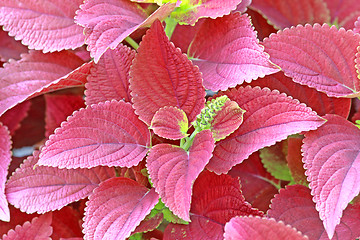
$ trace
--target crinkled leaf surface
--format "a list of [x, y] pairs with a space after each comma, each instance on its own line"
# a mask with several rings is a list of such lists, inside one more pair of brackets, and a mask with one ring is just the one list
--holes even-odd
[[315, 131], [306, 133], [302, 149], [303, 153], [304, 168], [307, 169], [306, 174], [310, 183], [311, 193], [314, 197], [314, 200], [321, 219], [330, 239], [334, 235], [335, 227], [339, 224], [343, 211], [351, 200], [360, 193], [359, 177], [360, 167], [359, 155], [360, 149], [360, 131], [356, 126], [339, 116], [330, 114], [324, 116], [328, 121], [321, 127]]
[[351, 96], [358, 93], [360, 89], [359, 82], [354, 64], [355, 56], [360, 39], [360, 35], [356, 34], [350, 30], [346, 31], [342, 28], [338, 29], [334, 26], [314, 24], [314, 26], [308, 25], [302, 26], [292, 27], [271, 35], [270, 37], [264, 40], [265, 51], [270, 54], [270, 60], [282, 68], [286, 76], [292, 77], [295, 82], [315, 88], [331, 97]]
[[54, 132], [41, 150], [39, 165], [51, 166], [62, 168], [88, 168], [98, 166], [110, 166], [131, 167], [138, 164], [145, 156], [147, 152], [147, 148], [150, 144], [150, 133], [146, 125], [138, 119], [130, 103], [115, 101], [96, 104], [80, 110], [76, 112]]
[[295, 26], [299, 24], [330, 23], [330, 12], [326, 4], [323, 0], [294, 0], [290, 1], [274, 0], [252, 0], [251, 7], [257, 11], [261, 13], [274, 25], [279, 29], [282, 29], [288, 27]]
[[11, 144], [10, 135], [8, 130], [6, 126], [3, 126], [1, 122], [0, 121], [0, 221], [10, 221], [10, 213], [7, 200], [5, 194], [5, 183], [7, 179], [8, 172], [8, 168], [10, 164], [11, 160]]
[[86, 91], [85, 90], [86, 100], [86, 104], [89, 105], [114, 99], [119, 100], [124, 99], [127, 103], [131, 100], [129, 88], [129, 75], [130, 67], [135, 55], [135, 51], [121, 44], [113, 50], [109, 49], [103, 54], [98, 63], [93, 65], [87, 78]]
[[148, 17], [144, 10], [136, 3], [125, 0], [89, 0], [80, 6], [80, 10], [77, 11], [76, 22], [85, 28], [84, 32], [86, 37], [86, 42], [88, 45], [88, 49], [96, 62], [98, 62], [102, 54], [109, 48], [114, 49], [128, 36], [136, 30], [142, 27], [150, 26], [152, 22], [158, 18], [161, 19], [165, 19], [175, 7], [176, 3], [169, 3], [162, 6], [148, 18]]
[[263, 216], [262, 212], [256, 209], [252, 208], [250, 204], [246, 202], [241, 192], [239, 180], [226, 175], [217, 175], [208, 171], [202, 172], [194, 183], [190, 217], [191, 221], [188, 225], [176, 224], [169, 224], [164, 232], [164, 239], [223, 239], [224, 227], [225, 223], [229, 221], [232, 217], [239, 216], [246, 216], [250, 215], [257, 216]]
[[354, 24], [354, 29], [352, 30], [356, 33], [360, 33], [360, 18], [359, 16]]
[[242, 162], [244, 159], [248, 158], [250, 154], [266, 146], [270, 146], [284, 139], [289, 135], [305, 131], [313, 130], [320, 126], [324, 123], [324, 119], [321, 118], [309, 108], [284, 94], [264, 88], [265, 89], [247, 87], [245, 88], [241, 87], [237, 89], [233, 89], [223, 93], [227, 95], [230, 99], [237, 102], [240, 108], [245, 110], [243, 122], [237, 130], [225, 139], [218, 142], [216, 146], [207, 168], [218, 173], [226, 173], [235, 165]]
[[169, 209], [178, 216], [186, 221], [190, 221], [189, 213], [192, 193], [192, 187], [195, 180], [211, 158], [214, 147], [214, 141], [210, 130], [204, 130], [197, 134], [188, 152], [178, 146], [167, 144], [160, 144], [156, 145], [151, 149], [147, 159], [147, 168], [152, 182], [156, 190], [159, 194], [162, 200]]
[[9, 203], [22, 210], [28, 213], [33, 213], [35, 212], [42, 213], [58, 209], [70, 203], [86, 197], [98, 186], [100, 182], [115, 176], [115, 170], [105, 167], [100, 167], [89, 169], [83, 169], [77, 170], [69, 169], [60, 169], [51, 167], [35, 166], [38, 160], [38, 152], [34, 152], [34, 155], [29, 157], [13, 174], [6, 184], [6, 193]]
[[286, 225], [282, 222], [277, 222], [273, 219], [256, 217], [235, 217], [230, 220], [225, 226], [225, 230], [224, 237], [225, 240], [243, 240], [254, 239], [271, 240], [275, 239], [280, 240], [286, 240], [290, 239], [295, 240], [304, 240], [308, 239], [295, 229], [288, 225]]
[[0, 25], [3, 25], [4, 30], [9, 31], [10, 36], [15, 36], [16, 41], [21, 39], [23, 44], [28, 45], [30, 49], [41, 50], [45, 52], [52, 52], [67, 49], [74, 49], [83, 45], [84, 41], [83, 29], [74, 22], [75, 12], [83, 1], [81, 0], [57, 0], [49, 2], [45, 0], [19, 0], [15, 1], [11, 0], [3, 0], [0, 4]]
[[252, 3], [252, 0], [242, 0], [235, 10], [236, 11], [240, 11], [238, 12], [245, 13], [243, 12], [247, 11], [247, 7]]
[[4, 61], [5, 62], [9, 60], [10, 59], [16, 59], [16, 60], [20, 59], [20, 55], [28, 51], [28, 48], [20, 43], [20, 42], [9, 36], [8, 37], [8, 33], [0, 29], [0, 61]]
[[[310, 238], [310, 240], [327, 240], [329, 239], [324, 229], [322, 222], [316, 209], [310, 193], [310, 189], [301, 185], [292, 185], [280, 190], [279, 194], [272, 200], [271, 208], [267, 214], [270, 217], [290, 225]], [[350, 205], [345, 211], [340, 223], [336, 228], [333, 240], [352, 240], [360, 235], [359, 222], [360, 211], [359, 205], [354, 206]]]
[[205, 88], [215, 91], [228, 89], [244, 82], [249, 82], [259, 77], [263, 77], [268, 74], [274, 73], [280, 70], [269, 61], [269, 56], [265, 53], [263, 48], [259, 43], [249, 17], [236, 12], [221, 18], [205, 20], [202, 24], [190, 46], [188, 52], [189, 57], [193, 58], [193, 62], [198, 65], [200, 70], [203, 74]]
[[155, 205], [158, 201], [159, 197], [154, 189], [149, 190], [145, 187], [130, 179], [126, 178], [112, 178], [100, 184], [100, 185], [89, 198], [85, 211], [84, 226], [85, 239], [124, 239], [130, 236], [130, 235]]
[[184, 111], [178, 108], [170, 106], [166, 106], [159, 109], [155, 114], [151, 122], [150, 128], [153, 129], [154, 133], [162, 137], [170, 139], [180, 139], [188, 136], [187, 131], [189, 127], [188, 124], [188, 120], [186, 115]]
[[189, 122], [192, 122], [204, 106], [205, 100], [205, 94], [200, 71], [184, 54], [169, 41], [160, 22], [156, 21], [147, 32], [141, 43], [132, 65], [130, 75], [130, 88], [135, 110], [141, 120], [150, 125], [152, 119], [157, 110], [165, 106], [172, 106], [183, 110], [187, 115]]
[[346, 29], [351, 29], [354, 27], [354, 23], [359, 15], [360, 15], [360, 6], [356, 0], [323, 0], [326, 4], [330, 11], [331, 17], [331, 21], [332, 23], [336, 22], [339, 26], [343, 27]]

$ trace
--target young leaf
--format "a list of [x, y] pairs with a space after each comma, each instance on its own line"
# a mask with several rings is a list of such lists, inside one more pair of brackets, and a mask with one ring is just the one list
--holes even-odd
[[115, 101], [100, 103], [96, 105], [89, 106], [76, 112], [56, 130], [54, 135], [51, 135], [49, 139], [41, 150], [39, 165], [50, 166], [62, 168], [89, 168], [97, 166], [110, 166], [131, 167], [138, 164], [145, 156], [148, 150], [147, 148], [150, 144], [150, 134], [146, 125], [138, 119], [130, 103], [121, 102]]
[[337, 25], [345, 28], [346, 29], [351, 29], [354, 27], [354, 23], [359, 15], [360, 15], [360, 6], [357, 1], [358, 0], [323, 0], [326, 4], [330, 11], [331, 17], [331, 23], [337, 23]]
[[355, 34], [350, 30], [346, 31], [342, 28], [338, 29], [334, 26], [314, 24], [314, 26], [308, 25], [302, 26], [292, 27], [271, 35], [270, 37], [264, 40], [265, 51], [270, 54], [270, 60], [279, 65], [287, 76], [292, 77], [295, 82], [314, 88], [331, 96], [339, 97], [356, 95], [360, 90], [359, 80], [354, 65], [355, 56], [360, 39], [360, 35]]
[[19, 0], [15, 1], [9, 0], [2, 0], [0, 4], [0, 25], [3, 25], [4, 30], [9, 32], [9, 36], [15, 36], [15, 40], [20, 40], [31, 49], [39, 50], [43, 50], [43, 52], [52, 52], [67, 49], [74, 49], [84, 45], [84, 37], [82, 28], [74, 23], [75, 12], [83, 1], [81, 0], [60, 0], [52, 1], [50, 5], [47, 0]]
[[218, 142], [214, 150], [212, 158], [207, 166], [208, 169], [217, 173], [226, 173], [236, 164], [240, 163], [252, 153], [266, 146], [270, 146], [292, 134], [315, 129], [323, 124], [325, 121], [309, 108], [295, 100], [277, 91], [271, 91], [265, 88], [261, 89], [257, 87], [253, 88], [249, 87], [243, 88], [241, 87], [222, 93], [227, 95], [230, 99], [238, 103], [239, 107], [245, 110], [243, 122], [237, 130], [225, 139]]
[[129, 75], [130, 67], [135, 55], [135, 51], [121, 44], [113, 50], [108, 49], [100, 59], [98, 63], [93, 65], [87, 78], [86, 89], [85, 93], [86, 97], [85, 99], [87, 105], [95, 104], [100, 102], [111, 101], [112, 99], [119, 100], [124, 99], [127, 103], [131, 100], [129, 88]]
[[304, 168], [307, 169], [306, 174], [310, 183], [311, 193], [316, 204], [316, 208], [319, 212], [320, 218], [323, 222], [326, 231], [330, 239], [333, 237], [335, 228], [340, 222], [343, 211], [351, 200], [360, 193], [360, 185], [357, 179], [359, 179], [360, 166], [358, 157], [360, 149], [360, 131], [356, 126], [339, 116], [330, 114], [324, 116], [328, 121], [316, 131], [306, 133], [302, 149], [303, 155]]
[[155, 205], [158, 201], [159, 197], [157, 193], [153, 189], [149, 190], [145, 187], [130, 179], [124, 178], [112, 178], [100, 184], [100, 185], [89, 198], [85, 212], [85, 216], [83, 226], [84, 227], [85, 239], [112, 239], [116, 236], [117, 239], [124, 239], [130, 236], [130, 235]]
[[150, 128], [153, 129], [154, 133], [162, 137], [175, 140], [177, 139], [181, 139], [188, 136], [187, 132], [189, 127], [188, 124], [188, 120], [186, 115], [184, 111], [175, 107], [168, 106], [170, 107], [165, 106], [159, 109], [155, 114], [151, 122]]
[[235, 217], [230, 220], [225, 226], [225, 230], [224, 237], [225, 240], [243, 240], [254, 239], [271, 240], [275, 239], [280, 240], [286, 240], [290, 239], [295, 240], [307, 240], [308, 238], [290, 226], [286, 225], [282, 222], [277, 222], [273, 219], [255, 217], [249, 216], [251, 217], [242, 216], [244, 217]]
[[198, 66], [203, 75], [205, 88], [215, 91], [228, 89], [244, 82], [249, 82], [259, 77], [263, 77], [268, 74], [274, 73], [280, 70], [269, 61], [269, 56], [265, 53], [263, 48], [259, 43], [249, 17], [236, 12], [221, 18], [213, 19], [206, 19], [197, 32], [189, 48], [188, 53], [194, 63]]
[[189, 122], [192, 122], [200, 112], [204, 105], [205, 99], [205, 93], [200, 72], [198, 68], [191, 63], [184, 54], [171, 43], [169, 41], [160, 22], [155, 21], [144, 37], [141, 43], [132, 65], [130, 75], [130, 88], [133, 99], [135, 111], [144, 122], [149, 126], [156, 111], [165, 106], [172, 106], [183, 110], [187, 115]]
[[195, 180], [208, 162], [211, 157], [214, 146], [214, 142], [211, 131], [205, 130], [197, 134], [188, 152], [178, 146], [167, 144], [160, 144], [156, 145], [151, 149], [147, 159], [147, 168], [152, 182], [156, 190], [167, 207], [178, 216], [186, 221], [190, 221], [189, 213], [192, 191], [192, 186]]
[[8, 204], [8, 202], [5, 195], [5, 182], [7, 181], [8, 169], [9, 166], [11, 161], [11, 141], [10, 137], [9, 132], [6, 126], [3, 126], [1, 122], [0, 123], [0, 221], [10, 221], [10, 214]]
[[36, 151], [15, 171], [6, 184], [6, 195], [9, 202], [16, 207], [28, 213], [35, 213], [33, 212], [43, 213], [61, 208], [70, 203], [86, 197], [91, 194], [94, 189], [98, 186], [100, 182], [115, 176], [115, 170], [104, 167], [100, 167], [89, 169], [71, 170], [39, 166], [35, 166], [39, 153]]

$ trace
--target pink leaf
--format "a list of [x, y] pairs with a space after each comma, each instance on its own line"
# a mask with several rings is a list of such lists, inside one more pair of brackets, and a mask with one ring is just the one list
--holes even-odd
[[224, 240], [246, 240], [250, 239], [273, 240], [273, 239], [280, 240], [289, 240], [287, 239], [296, 240], [304, 240], [309, 239], [295, 229], [288, 225], [286, 225], [282, 222], [277, 222], [273, 219], [264, 218], [256, 217], [233, 217], [225, 226]]
[[288, 27], [295, 26], [299, 24], [303, 24], [326, 23], [330, 22], [330, 13], [324, 1], [320, 0], [300, 0], [286, 1], [286, 2], [279, 0], [252, 0], [251, 7], [263, 15], [274, 25], [279, 29], [282, 29]]
[[34, 166], [38, 160], [38, 152], [35, 152], [34, 155], [29, 157], [15, 172], [8, 181], [6, 185], [6, 195], [10, 203], [16, 207], [28, 213], [35, 213], [33, 212], [43, 213], [61, 208], [70, 203], [86, 197], [98, 186], [100, 182], [115, 176], [114, 170], [109, 168], [103, 167], [88, 169], [73, 170], [53, 168], [52, 167]]
[[321, 118], [309, 108], [295, 100], [277, 91], [271, 91], [265, 88], [261, 89], [257, 87], [253, 88], [249, 87], [244, 88], [243, 87], [222, 93], [227, 95], [230, 99], [237, 102], [240, 108], [245, 110], [243, 122], [237, 130], [225, 139], [217, 143], [212, 158], [206, 168], [217, 173], [226, 173], [236, 164], [240, 163], [252, 153], [266, 146], [270, 146], [292, 134], [316, 129], [324, 123], [324, 119]]
[[169, 3], [162, 6], [148, 18], [145, 12], [138, 4], [125, 0], [89, 0], [81, 5], [76, 17], [75, 18], [77, 23], [85, 28], [86, 43], [89, 45], [88, 48], [96, 63], [98, 62], [102, 54], [109, 48], [114, 49], [128, 36], [136, 30], [140, 28], [150, 26], [152, 22], [158, 18], [165, 19], [175, 7], [176, 3]]
[[292, 77], [295, 82], [315, 88], [319, 91], [325, 92], [330, 97], [352, 96], [360, 90], [359, 82], [356, 71], [354, 67], [355, 56], [360, 39], [360, 35], [354, 34], [352, 30], [346, 31], [342, 28], [338, 29], [334, 26], [314, 24], [314, 26], [308, 25], [294, 27], [280, 31], [276, 34], [273, 34], [268, 38], [264, 40], [265, 51], [270, 54], [270, 60], [279, 65], [287, 76]]
[[358, 0], [324, 0], [327, 6], [330, 11], [331, 17], [331, 22], [336, 22], [338, 26], [344, 27], [346, 29], [351, 29], [354, 27], [354, 23], [360, 14], [360, 6], [357, 1]]
[[356, 33], [360, 33], [360, 16], [359, 16], [354, 24], [354, 29], [352, 30]]
[[114, 99], [119, 100], [124, 99], [127, 103], [131, 100], [129, 88], [129, 75], [130, 67], [135, 55], [135, 51], [121, 44], [113, 50], [108, 49], [100, 59], [98, 63], [93, 65], [90, 74], [87, 78], [88, 83], [85, 86], [87, 90], [85, 91], [86, 99], [86, 104], [89, 105]]
[[9, 31], [10, 36], [15, 36], [15, 40], [22, 40], [23, 44], [28, 45], [30, 49], [41, 50], [45, 52], [52, 52], [67, 49], [74, 49], [83, 45], [84, 43], [84, 37], [82, 28], [74, 23], [75, 12], [83, 0], [62, 0], [52, 1], [51, 4], [44, 0], [39, 1], [33, 0], [20, 0], [16, 1], [8, 0], [2, 0], [0, 6], [0, 25], [3, 25], [4, 30]]
[[156, 190], [159, 194], [162, 200], [169, 209], [178, 216], [186, 221], [190, 221], [189, 213], [192, 191], [192, 186], [195, 180], [208, 162], [211, 157], [214, 146], [214, 141], [210, 130], [204, 130], [197, 134], [188, 152], [178, 146], [167, 144], [160, 144], [156, 145], [151, 149], [147, 159], [147, 168], [152, 182]]
[[303, 155], [304, 168], [307, 169], [306, 174], [310, 183], [311, 193], [314, 197], [314, 200], [321, 219], [330, 239], [334, 235], [335, 227], [340, 223], [340, 219], [343, 211], [351, 200], [360, 193], [360, 185], [358, 181], [360, 169], [359, 161], [360, 141], [360, 131], [356, 126], [339, 116], [330, 114], [325, 116], [328, 121], [321, 127], [315, 131], [306, 133], [302, 149]]
[[9, 36], [8, 36], [7, 32], [3, 31], [0, 28], [0, 61], [4, 61], [5, 62], [9, 60], [10, 59], [16, 59], [16, 60], [20, 59], [20, 54], [24, 53], [28, 51], [28, 48], [20, 43], [20, 42]]
[[30, 240], [48, 240], [52, 239], [50, 237], [52, 233], [52, 229], [51, 225], [52, 221], [52, 215], [53, 214], [49, 213], [47, 214], [33, 218], [31, 222], [26, 222], [21, 226], [19, 225], [15, 227], [15, 230], [11, 230], [5, 235], [3, 235], [2, 239], [5, 240], [25, 240], [23, 239]]
[[183, 110], [191, 123], [204, 107], [205, 97], [205, 93], [200, 72], [198, 68], [191, 63], [184, 54], [171, 43], [169, 41], [160, 22], [157, 20], [147, 32], [141, 43], [131, 68], [130, 77], [130, 87], [135, 109], [140, 119], [149, 125], [156, 111], [165, 106], [172, 106]]
[[124, 239], [130, 236], [130, 235], [155, 205], [158, 201], [159, 197], [157, 193], [153, 189], [149, 190], [145, 187], [132, 180], [125, 178], [112, 178], [100, 184], [100, 185], [89, 198], [85, 212], [84, 224], [83, 224], [85, 236], [85, 239]]
[[189, 127], [188, 124], [188, 120], [186, 115], [184, 111], [175, 107], [168, 106], [170, 107], [163, 107], [158, 110], [155, 114], [151, 122], [150, 128], [153, 129], [154, 133], [162, 137], [169, 139], [180, 139], [188, 136], [187, 131]]
[[194, 39], [189, 48], [189, 57], [193, 58], [193, 62], [198, 65], [200, 70], [203, 74], [205, 88], [215, 91], [220, 89], [225, 90], [230, 87], [233, 87], [244, 82], [249, 82], [259, 77], [263, 77], [268, 74], [274, 73], [280, 70], [269, 61], [269, 57], [264, 51], [257, 38], [254, 29], [251, 24], [250, 19], [247, 15], [242, 15], [237, 12], [221, 18], [205, 20], [196, 34]]
[[63, 168], [88, 168], [98, 166], [110, 166], [131, 167], [138, 164], [145, 156], [147, 152], [147, 148], [150, 144], [150, 133], [146, 125], [138, 119], [130, 103], [114, 101], [110, 102], [101, 103], [87, 107], [76, 112], [63, 123], [60, 128], [56, 130], [54, 135], [51, 135], [41, 152], [38, 164], [41, 165]]
[[2, 68], [0, 70], [0, 115], [17, 104], [25, 100], [36, 93], [40, 91], [55, 81], [57, 81], [71, 77], [71, 72], [82, 64], [84, 64], [82, 60], [74, 54], [68, 51], [44, 54], [36, 51], [32, 51], [28, 54], [22, 55], [22, 59], [18, 61], [11, 61]]
[[[329, 239], [325, 231], [322, 223], [316, 210], [310, 191], [307, 187], [299, 185], [292, 185], [280, 190], [279, 194], [272, 200], [271, 208], [268, 212], [269, 217], [274, 218], [278, 221], [282, 221], [294, 227], [305, 235], [309, 237], [310, 240], [327, 240]], [[360, 213], [359, 209], [360, 205], [354, 206], [350, 205], [345, 211], [340, 223], [336, 228], [334, 236], [331, 240], [352, 240], [360, 235], [359, 221]]]
[[235, 10], [235, 11], [239, 11], [239, 12], [243, 13], [247, 11], [247, 7], [252, 3], [252, 0], [242, 0], [239, 4]]
[[0, 221], [10, 221], [10, 213], [7, 200], [5, 194], [5, 183], [7, 179], [8, 172], [8, 168], [10, 164], [11, 160], [11, 141], [9, 132], [6, 126], [3, 126], [1, 122], [0, 123]]

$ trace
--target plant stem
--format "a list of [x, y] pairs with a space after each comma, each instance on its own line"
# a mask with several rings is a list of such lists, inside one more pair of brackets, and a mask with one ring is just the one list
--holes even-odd
[[166, 25], [165, 28], [165, 32], [167, 36], [169, 39], [170, 40], [173, 33], [177, 25], [177, 21], [174, 19], [170, 17], [167, 17], [165, 20]]
[[190, 137], [185, 138], [186, 141], [182, 144], [179, 146], [181, 147], [186, 151], [188, 151], [192, 144], [195, 137], [198, 132], [196, 129], [191, 135]]
[[133, 39], [128, 36], [128, 37], [125, 38], [125, 41], [136, 50], [138, 49], [139, 45], [138, 43], [133, 40]]

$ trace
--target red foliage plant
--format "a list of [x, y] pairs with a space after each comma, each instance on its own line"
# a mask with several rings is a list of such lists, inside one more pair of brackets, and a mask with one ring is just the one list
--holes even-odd
[[360, 5], [354, 0], [335, 1], [329, 0], [161, 0], [1, 0], [0, 6], [0, 91], [0, 236], [4, 239], [233, 239], [324, 239], [352, 240], [360, 237], [360, 205], [357, 197], [360, 191], [360, 126], [357, 121], [360, 91]]

